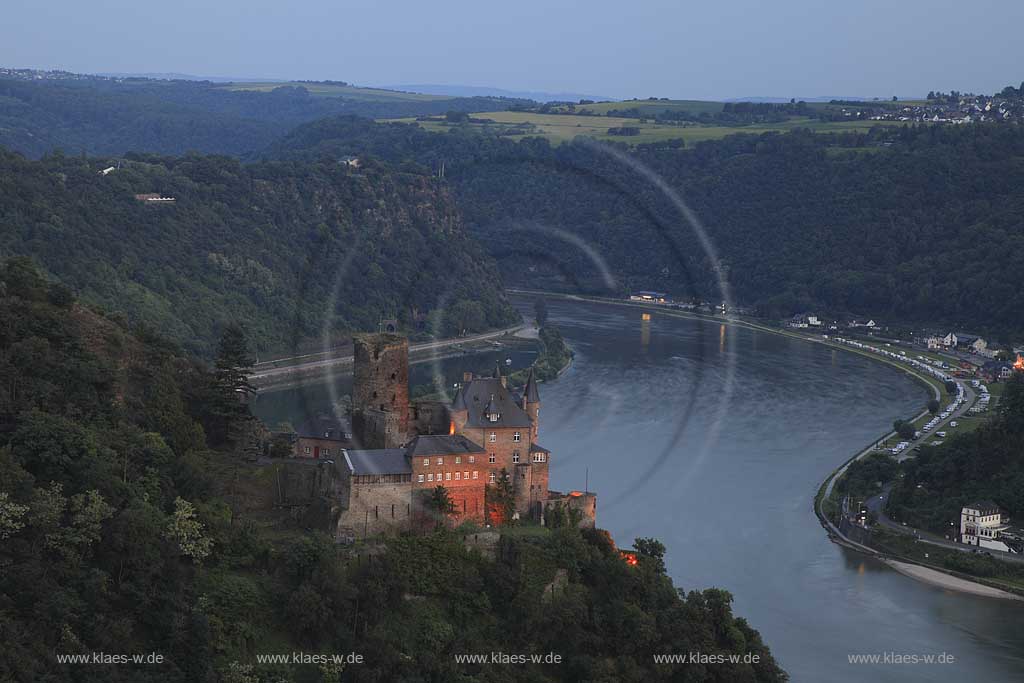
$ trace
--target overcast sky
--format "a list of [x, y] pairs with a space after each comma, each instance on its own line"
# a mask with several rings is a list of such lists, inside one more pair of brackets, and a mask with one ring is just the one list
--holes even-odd
[[655, 96], [707, 99], [759, 96], [913, 96], [932, 89], [989, 92], [1024, 80], [1024, 4], [1021, 0], [858, 0], [852, 3], [829, 0], [630, 0], [515, 0], [507, 3], [482, 0], [170, 0], [4, 0], [0, 5], [0, 66], [66, 69], [77, 72], [175, 72], [211, 76], [334, 79], [362, 84], [429, 83], [487, 86], [518, 90], [573, 91], [625, 98]]

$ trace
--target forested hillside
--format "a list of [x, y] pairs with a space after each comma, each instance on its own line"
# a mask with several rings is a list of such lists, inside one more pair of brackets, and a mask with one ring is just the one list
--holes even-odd
[[[77, 303], [65, 287], [48, 283], [26, 258], [0, 264], [0, 532], [0, 681], [48, 681], [288, 683], [294, 681], [648, 681], [652, 680], [779, 681], [785, 678], [755, 630], [731, 612], [729, 594], [719, 590], [678, 592], [664, 571], [664, 546], [652, 540], [638, 542], [638, 565], [627, 565], [604, 533], [568, 528], [503, 540], [494, 559], [467, 550], [455, 532], [392, 539], [371, 553], [338, 547], [330, 538], [293, 529], [272, 533], [242, 485], [271, 487], [270, 468], [240, 460], [232, 435], [250, 419], [228, 378], [235, 368], [222, 353], [217, 374], [178, 356], [156, 337], [139, 335]], [[558, 654], [559, 664], [489, 666], [456, 664], [455, 655], [492, 652]], [[260, 665], [256, 656], [294, 653], [360, 655], [363, 662], [344, 666]], [[757, 663], [654, 665], [653, 654], [691, 652], [709, 657], [757, 655]], [[94, 656], [159, 655], [161, 660], [139, 665], [96, 661]], [[86, 656], [86, 663], [60, 663], [64, 656]]]
[[[344, 338], [352, 331], [377, 329], [382, 318], [397, 318], [408, 332], [428, 329], [450, 334], [506, 325], [518, 319], [502, 294], [502, 283], [493, 262], [463, 230], [460, 217], [446, 190], [426, 176], [394, 172], [372, 162], [356, 170], [334, 162], [303, 164], [271, 162], [245, 166], [230, 158], [205, 156], [170, 158], [136, 156], [105, 176], [101, 172], [108, 160], [55, 156], [31, 162], [16, 154], [0, 151], [0, 256], [28, 255], [85, 300], [144, 324], [202, 356], [208, 356], [225, 322], [243, 323], [261, 351], [298, 350]], [[175, 198], [173, 203], [145, 202], [134, 197], [146, 192]]]
[[[688, 150], [652, 145], [621, 153], [651, 169], [682, 197], [707, 228], [738, 303], [780, 316], [807, 310], [966, 327], [1009, 336], [1024, 334], [1024, 319], [1017, 312], [1024, 265], [1024, 130], [1019, 125], [975, 125], [956, 127], [918, 127], [839, 135], [806, 133], [743, 135], [701, 143]], [[712, 265], [674, 204], [640, 171], [586, 140], [554, 147], [542, 140], [427, 133], [401, 124], [380, 125], [341, 117], [304, 125], [267, 150], [266, 156], [312, 159], [365, 151], [392, 161], [420, 163], [425, 173], [443, 170], [471, 230], [494, 253], [513, 282], [606, 289], [602, 267], [614, 274], [618, 290], [660, 289], [684, 296], [720, 298]], [[603, 266], [565, 234], [579, 238], [604, 260]]]
[[132, 151], [179, 155], [188, 151], [240, 155], [260, 150], [297, 125], [330, 115], [351, 114], [372, 118], [417, 116], [457, 111], [475, 112], [502, 109], [520, 101], [489, 97], [416, 98], [355, 96], [316, 96], [309, 91], [314, 85], [284, 84], [267, 91], [236, 90], [206, 81], [82, 78], [35, 80], [0, 79], [0, 145], [34, 158], [58, 149], [70, 154], [119, 154]]

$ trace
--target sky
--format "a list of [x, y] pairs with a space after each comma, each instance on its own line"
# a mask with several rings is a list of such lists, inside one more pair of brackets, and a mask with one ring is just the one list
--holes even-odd
[[933, 89], [989, 93], [1024, 81], [1024, 3], [1019, 0], [858, 0], [852, 3], [829, 0], [631, 0], [517, 0], [510, 2], [451, 0], [170, 0], [3, 0], [0, 10], [0, 66], [67, 70], [75, 72], [171, 72], [210, 76], [342, 80], [363, 85], [430, 83], [593, 94], [622, 98], [653, 96], [698, 99], [755, 97], [880, 96], [920, 96]]

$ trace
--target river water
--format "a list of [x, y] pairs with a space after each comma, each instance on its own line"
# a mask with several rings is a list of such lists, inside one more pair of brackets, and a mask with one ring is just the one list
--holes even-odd
[[[667, 568], [677, 586], [688, 590], [716, 586], [733, 593], [735, 611], [755, 626], [794, 681], [989, 681], [1024, 680], [1024, 608], [1019, 604], [953, 593], [909, 579], [872, 560], [830, 543], [812, 511], [815, 489], [835, 467], [887, 429], [895, 418], [913, 416], [930, 397], [925, 388], [899, 371], [863, 357], [772, 334], [651, 312], [647, 321], [638, 308], [549, 300], [549, 313], [577, 354], [573, 366], [559, 380], [541, 386], [540, 443], [553, 452], [551, 488], [562, 490], [589, 488], [598, 493], [598, 521], [623, 547], [639, 536], [659, 538], [668, 547]], [[316, 385], [262, 395], [255, 408], [264, 421], [295, 420], [324, 402], [330, 391]], [[952, 664], [849, 664], [848, 654], [953, 655]], [[452, 381], [462, 364], [491, 368], [504, 354], [497, 350], [485, 358], [445, 360], [443, 381]], [[335, 390], [347, 390], [346, 380], [338, 379]], [[518, 355], [513, 365], [529, 362], [528, 356]], [[431, 371], [418, 369], [421, 382]]]

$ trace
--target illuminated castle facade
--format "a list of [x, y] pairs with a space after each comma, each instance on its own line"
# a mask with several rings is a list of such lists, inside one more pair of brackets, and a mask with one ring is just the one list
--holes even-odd
[[[538, 385], [532, 370], [520, 391], [512, 390], [498, 367], [491, 376], [481, 377], [466, 372], [451, 402], [410, 401], [408, 340], [393, 334], [374, 334], [355, 337], [352, 421], [354, 448], [345, 448], [336, 464], [345, 483], [344, 502], [339, 513], [337, 527], [339, 536], [358, 537], [430, 527], [440, 521], [454, 526], [469, 520], [481, 525], [507, 523], [506, 515], [543, 521], [546, 508], [553, 503], [577, 508], [585, 525], [592, 525], [596, 512], [596, 497], [576, 492], [567, 496], [548, 490], [551, 453], [538, 443], [541, 404]], [[440, 513], [437, 488], [442, 486], [453, 509]]]

